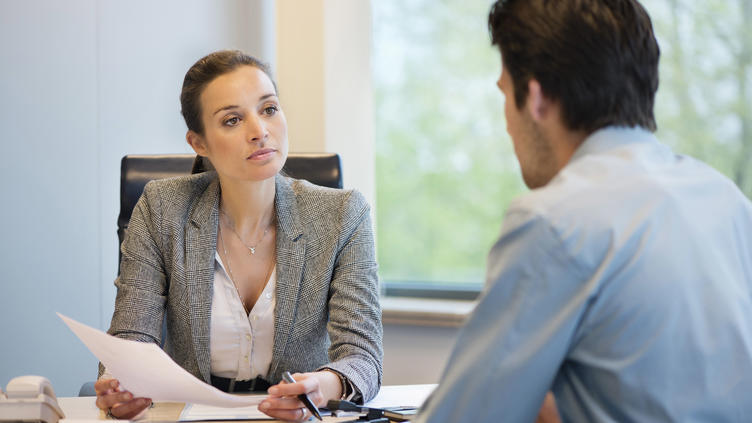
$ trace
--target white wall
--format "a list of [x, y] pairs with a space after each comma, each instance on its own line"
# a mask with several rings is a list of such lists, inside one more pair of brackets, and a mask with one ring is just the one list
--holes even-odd
[[276, 40], [280, 100], [287, 116], [291, 151], [323, 151], [339, 153], [342, 159], [344, 186], [348, 188], [357, 188], [373, 206], [375, 199], [374, 177], [373, 124], [370, 53], [371, 49], [371, 13], [370, 2], [365, 0], [278, 0], [276, 4]]
[[100, 322], [100, 244], [99, 171], [100, 149], [97, 143], [97, 78], [95, 6], [92, 0], [71, 2], [3, 2], [0, 12], [0, 32], [2, 65], [0, 69], [0, 124], [5, 159], [0, 169], [2, 206], [0, 210], [0, 248], [2, 295], [0, 302], [0, 378], [3, 384], [12, 376], [29, 373], [46, 375], [60, 384], [61, 392], [73, 392], [72, 379], [88, 368], [90, 376], [95, 363], [86, 349], [71, 336], [53, 313], [58, 310], [90, 322]]
[[389, 385], [438, 383], [459, 331], [458, 327], [425, 326], [385, 323], [384, 328], [384, 371], [383, 384]]

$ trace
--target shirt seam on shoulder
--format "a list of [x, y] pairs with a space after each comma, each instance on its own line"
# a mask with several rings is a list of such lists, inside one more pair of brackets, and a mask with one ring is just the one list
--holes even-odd
[[[508, 211], [508, 214], [515, 214], [532, 216], [532, 219], [538, 220], [543, 223], [548, 230], [556, 240], [556, 242], [568, 261], [572, 263], [576, 266], [577, 270], [583, 277], [587, 274], [586, 269], [575, 257], [571, 255], [567, 248], [565, 248], [563, 239], [560, 234], [555, 228], [554, 226], [544, 213], [537, 210], [529, 209], [528, 208], [522, 209], [517, 209]], [[546, 254], [551, 255], [550, 248], [546, 248]]]

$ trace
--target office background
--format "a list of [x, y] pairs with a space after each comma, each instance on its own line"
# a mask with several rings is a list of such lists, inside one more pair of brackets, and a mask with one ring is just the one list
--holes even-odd
[[[0, 216], [0, 384], [25, 373], [49, 377], [59, 396], [75, 396], [81, 383], [96, 378], [96, 360], [55, 315], [55, 310], [103, 330], [108, 328], [115, 297], [113, 282], [117, 269], [116, 219], [119, 205], [119, 161], [124, 154], [191, 152], [184, 140], [185, 127], [179, 112], [178, 97], [183, 75], [193, 62], [214, 49], [239, 48], [270, 62], [278, 78], [282, 103], [288, 117], [291, 151], [333, 151], [342, 154], [345, 185], [359, 189], [374, 202], [373, 147], [369, 31], [356, 30], [371, 24], [369, 1], [309, 0], [305, 2], [262, 0], [181, 1], [3, 0], [0, 5], [0, 125], [5, 156], [0, 167], [2, 206]], [[436, 382], [457, 330], [452, 327], [387, 324], [385, 328], [385, 384]]]

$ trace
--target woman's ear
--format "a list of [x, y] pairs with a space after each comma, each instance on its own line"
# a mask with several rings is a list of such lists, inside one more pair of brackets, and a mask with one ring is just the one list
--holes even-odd
[[203, 156], [207, 156], [208, 149], [206, 143], [205, 139], [200, 135], [192, 130], [188, 130], [186, 134], [186, 141], [192, 148], [197, 155]]

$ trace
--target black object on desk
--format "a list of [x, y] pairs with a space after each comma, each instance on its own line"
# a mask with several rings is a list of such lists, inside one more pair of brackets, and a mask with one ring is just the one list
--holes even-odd
[[408, 421], [417, 412], [417, 408], [407, 407], [385, 408], [372, 408], [361, 406], [349, 401], [343, 400], [329, 400], [326, 407], [333, 412], [338, 410], [359, 413], [364, 415], [350, 422], [369, 423], [403, 422]]

